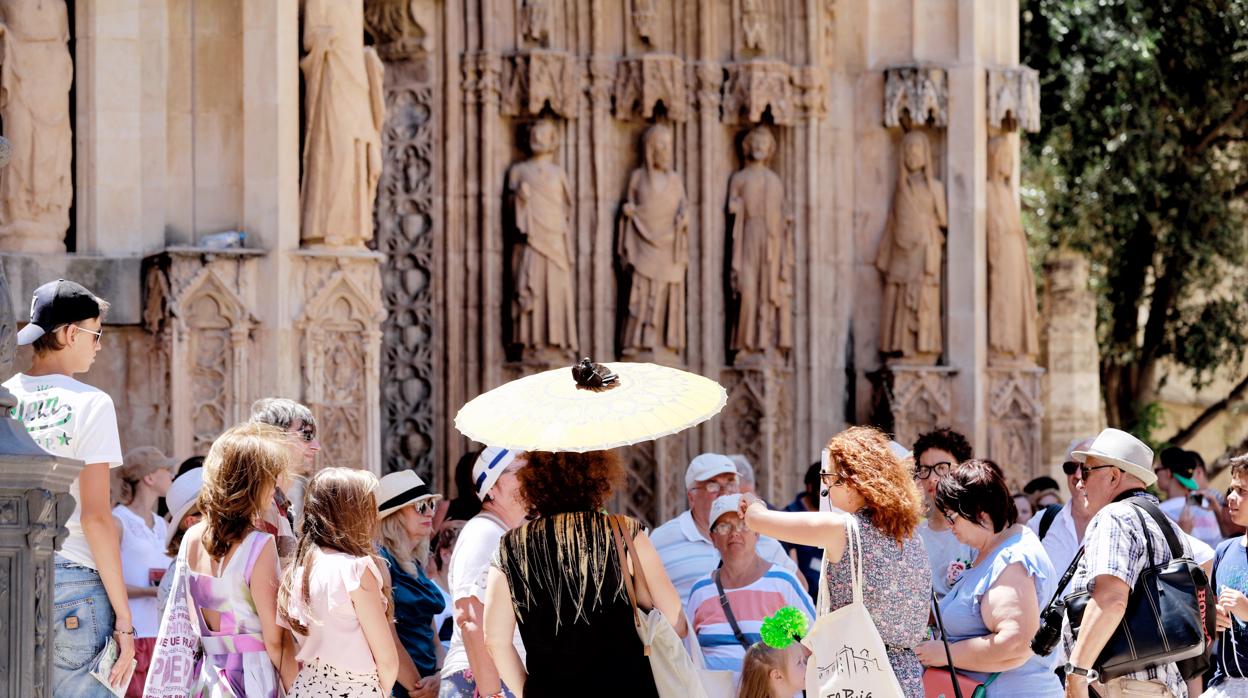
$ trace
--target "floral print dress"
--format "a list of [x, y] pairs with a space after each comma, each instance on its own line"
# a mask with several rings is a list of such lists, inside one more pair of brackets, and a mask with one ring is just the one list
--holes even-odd
[[[864, 509], [854, 514], [859, 523], [863, 557], [864, 602], [885, 645], [891, 666], [907, 698], [924, 698], [922, 667], [913, 648], [925, 639], [929, 614], [931, 577], [928, 558], [921, 538], [916, 534], [902, 544], [873, 525], [869, 511]], [[840, 561], [825, 565], [824, 576], [828, 585], [828, 598], [832, 612], [853, 602], [850, 565], [843, 555]]]

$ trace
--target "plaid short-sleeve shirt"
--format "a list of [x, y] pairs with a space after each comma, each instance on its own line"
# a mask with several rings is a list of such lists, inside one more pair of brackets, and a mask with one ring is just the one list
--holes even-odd
[[[1146, 529], [1142, 530], [1136, 507], [1128, 503], [1137, 496], [1157, 504], [1158, 500], [1152, 495], [1141, 493], [1122, 501], [1113, 502], [1097, 513], [1089, 524], [1084, 537], [1084, 554], [1068, 589], [1067, 594], [1094, 590], [1096, 577], [1107, 575], [1120, 579], [1133, 589], [1140, 573], [1150, 566], [1164, 564], [1171, 559], [1171, 552], [1164, 534], [1152, 517], [1143, 511]], [[1186, 684], [1176, 664], [1170, 663], [1128, 675], [1132, 679], [1163, 682], [1175, 698], [1188, 698]], [[1178, 537], [1186, 555], [1191, 555], [1186, 538], [1176, 524], [1168, 522]], [[1064, 639], [1068, 654], [1074, 646], [1069, 623], [1064, 624]], [[1145, 534], [1152, 543], [1153, 559], [1149, 560]]]

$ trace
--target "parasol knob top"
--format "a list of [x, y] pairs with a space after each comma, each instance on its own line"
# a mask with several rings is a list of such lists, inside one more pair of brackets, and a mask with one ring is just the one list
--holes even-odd
[[587, 357], [572, 367], [572, 373], [577, 385], [578, 389], [589, 390], [596, 392], [604, 391], [619, 385], [619, 377], [606, 366], [594, 362]]

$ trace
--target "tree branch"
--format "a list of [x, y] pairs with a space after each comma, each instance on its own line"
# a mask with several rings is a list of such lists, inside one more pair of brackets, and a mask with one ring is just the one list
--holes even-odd
[[1212, 125], [1202, 133], [1196, 145], [1189, 150], [1189, 154], [1199, 155], [1207, 149], [1222, 130], [1248, 114], [1248, 100], [1239, 99], [1233, 110], [1222, 120]]
[[1245, 376], [1224, 398], [1210, 405], [1191, 422], [1168, 440], [1173, 446], [1181, 447], [1195, 436], [1216, 417], [1226, 410], [1248, 390], [1248, 376]]

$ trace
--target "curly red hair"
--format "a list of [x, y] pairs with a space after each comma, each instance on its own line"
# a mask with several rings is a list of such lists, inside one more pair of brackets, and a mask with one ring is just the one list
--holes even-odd
[[840, 472], [841, 476], [865, 499], [872, 514], [872, 524], [902, 544], [913, 536], [923, 517], [923, 502], [921, 493], [914, 481], [912, 468], [908, 467], [895, 456], [889, 446], [887, 437], [877, 429], [870, 427], [851, 427], [833, 437], [827, 444], [831, 461]]
[[595, 451], [584, 453], [526, 451], [527, 465], [517, 472], [520, 491], [534, 513], [542, 517], [562, 513], [596, 510], [603, 506], [614, 490], [624, 482], [625, 472], [615, 451]]

